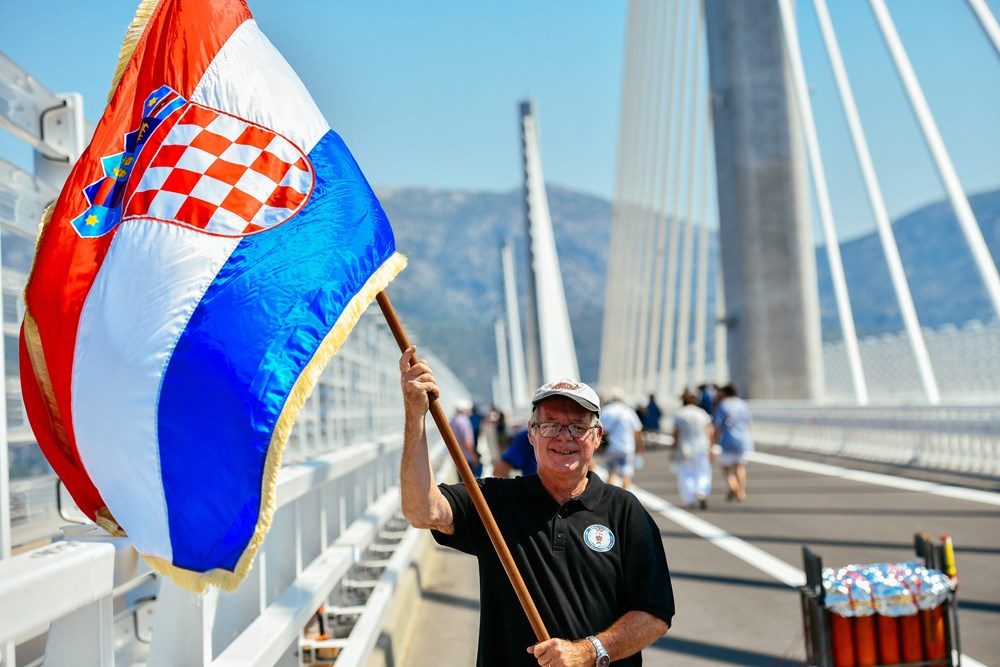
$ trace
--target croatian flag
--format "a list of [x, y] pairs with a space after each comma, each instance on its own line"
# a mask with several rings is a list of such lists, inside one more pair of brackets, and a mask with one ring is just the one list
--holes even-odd
[[72, 172], [42, 231], [25, 295], [27, 310], [20, 340], [22, 389], [29, 419], [43, 451], [83, 511], [111, 531], [125, 532], [154, 568], [194, 591], [209, 583], [233, 590], [245, 576], [270, 524], [281, 454], [297, 413], [322, 370], [372, 300], [405, 265], [382, 208], [344, 143], [330, 128], [298, 77], [258, 28], [244, 2], [237, 0], [146, 0], [128, 32], [112, 97], [91, 143]]

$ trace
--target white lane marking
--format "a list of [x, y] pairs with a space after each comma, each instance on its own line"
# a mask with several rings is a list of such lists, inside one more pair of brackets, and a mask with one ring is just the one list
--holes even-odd
[[896, 488], [985, 504], [1000, 506], [1000, 494], [996, 493], [898, 477], [877, 473], [854, 470], [833, 465], [799, 460], [782, 456], [758, 452], [753, 452], [750, 456], [753, 462], [822, 475], [836, 477], [853, 481]]
[[798, 587], [805, 584], [805, 576], [803, 571], [728, 533], [720, 528], [689, 513], [661, 498], [640, 488], [634, 484], [629, 488], [647, 508], [658, 513], [737, 557], [791, 587]]

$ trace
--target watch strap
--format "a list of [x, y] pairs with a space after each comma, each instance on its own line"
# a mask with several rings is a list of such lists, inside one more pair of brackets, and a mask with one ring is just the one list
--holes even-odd
[[596, 652], [595, 667], [601, 667], [603, 663], [604, 665], [608, 664], [608, 660], [602, 663], [602, 657], [606, 658], [609, 656], [602, 642], [595, 636], [592, 635], [585, 638], [590, 641], [594, 647]]

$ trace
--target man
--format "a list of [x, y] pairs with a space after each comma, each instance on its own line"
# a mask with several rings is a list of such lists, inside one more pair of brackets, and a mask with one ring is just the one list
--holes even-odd
[[713, 415], [715, 407], [715, 385], [710, 383], [698, 385], [700, 399], [698, 404], [700, 408], [710, 415]]
[[644, 449], [642, 434], [642, 424], [635, 410], [624, 403], [622, 390], [614, 389], [610, 393], [610, 403], [604, 407], [602, 422], [607, 435], [607, 441], [605, 453], [605, 466], [608, 471], [608, 483], [615, 484], [620, 476], [622, 488], [628, 489], [638, 463], [640, 467]]
[[736, 500], [742, 503], [746, 498], [747, 477], [746, 466], [748, 454], [754, 450], [754, 444], [750, 434], [751, 412], [748, 404], [739, 397], [737, 387], [731, 383], [717, 389], [718, 402], [713, 417], [715, 429], [715, 442], [720, 445], [722, 451], [719, 460], [729, 488], [727, 501]]
[[470, 416], [472, 412], [473, 406], [471, 402], [460, 398], [455, 405], [456, 412], [449, 424], [475, 477], [481, 477], [483, 467], [481, 463], [476, 445], [477, 441]]
[[602, 435], [600, 402], [590, 386], [565, 380], [541, 387], [534, 395], [528, 434], [539, 466], [537, 474], [511, 479], [488, 478], [478, 482], [552, 640], [538, 642], [464, 485], [436, 485], [427, 451], [425, 417], [431, 396], [438, 396], [438, 387], [430, 369], [411, 346], [400, 359], [401, 383], [406, 411], [401, 477], [402, 510], [414, 527], [430, 528], [438, 543], [478, 556], [481, 609], [477, 665], [484, 666], [548, 665], [552, 667], [604, 667], [613, 659], [620, 665], [641, 665], [640, 650], [668, 632], [674, 609], [670, 578], [658, 527], [632, 494], [605, 484], [587, 468]]
[[662, 412], [655, 399], [655, 394], [650, 392], [648, 401], [642, 421], [644, 431], [654, 433], [660, 432], [660, 425]]

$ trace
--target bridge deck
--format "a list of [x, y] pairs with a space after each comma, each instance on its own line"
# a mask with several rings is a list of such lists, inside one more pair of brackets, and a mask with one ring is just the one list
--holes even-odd
[[[914, 532], [953, 535], [960, 578], [959, 613], [962, 653], [972, 659], [963, 665], [1000, 664], [1000, 571], [996, 566], [1000, 552], [1000, 494], [995, 492], [999, 480], [967, 479], [990, 490], [979, 490], [958, 498], [939, 495], [940, 487], [911, 490], [789, 468], [797, 459], [769, 459], [782, 465], [753, 462], [749, 470], [750, 497], [745, 504], [725, 503], [722, 481], [717, 475], [708, 511], [691, 513], [668, 504], [652, 513], [661, 529], [673, 577], [678, 613], [669, 635], [644, 651], [644, 665], [728, 666], [802, 665], [805, 653], [798, 592], [784, 580], [801, 568], [801, 547], [806, 544], [823, 557], [825, 566], [912, 559]], [[403, 667], [421, 667], [440, 664], [474, 665], [478, 617], [478, 580], [473, 558], [440, 548], [435, 566], [429, 573], [411, 640], [401, 654]], [[637, 475], [638, 487], [671, 503], [679, 503], [675, 476], [669, 472], [667, 453], [659, 449], [648, 454], [646, 468]], [[698, 534], [715, 527], [733, 537], [711, 541]], [[747, 561], [719, 547], [721, 542], [746, 555]], [[764, 556], [742, 545], [739, 540], [764, 552]]]

